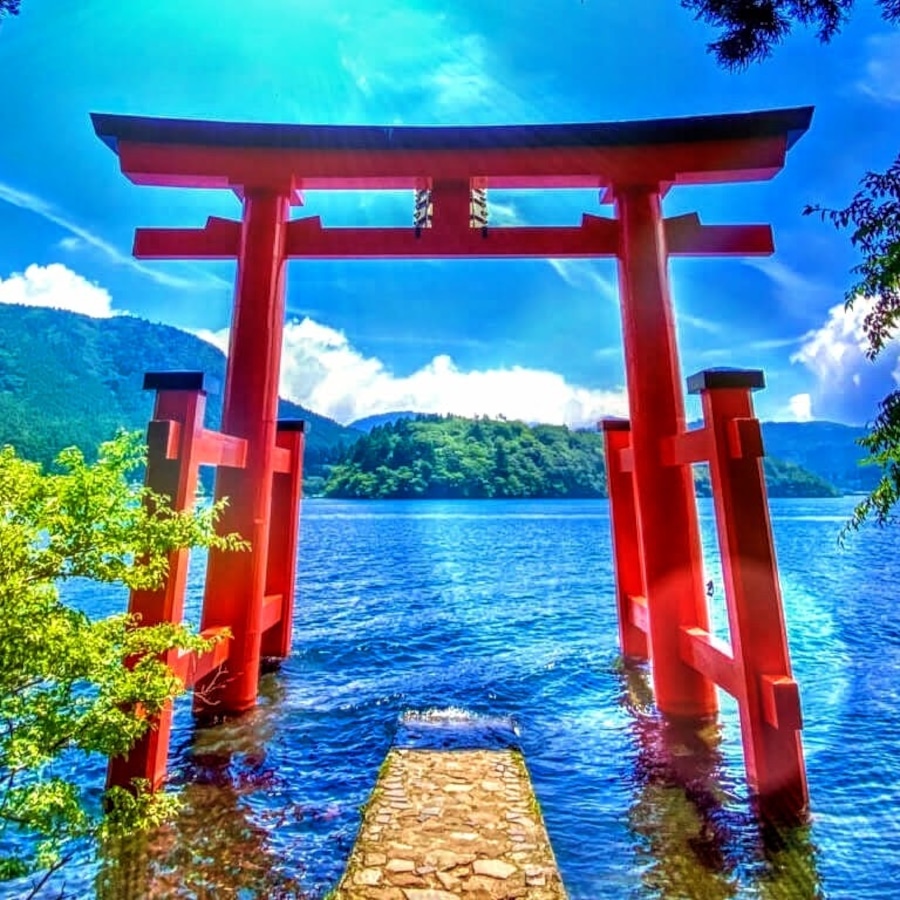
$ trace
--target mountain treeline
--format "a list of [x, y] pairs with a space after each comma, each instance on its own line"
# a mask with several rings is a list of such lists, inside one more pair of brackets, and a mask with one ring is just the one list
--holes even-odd
[[[62, 448], [76, 445], [92, 460], [100, 443], [109, 439], [121, 428], [144, 431], [152, 411], [153, 393], [142, 391], [142, 379], [146, 371], [199, 370], [218, 380], [220, 389], [207, 397], [206, 427], [219, 428], [225, 367], [225, 354], [195, 336], [175, 328], [127, 316], [98, 319], [60, 310], [0, 304], [0, 445], [12, 445], [21, 456], [49, 465]], [[357, 432], [282, 399], [279, 414], [285, 417], [301, 418], [310, 423], [306, 441], [305, 469], [314, 476], [323, 464], [334, 461], [357, 436]]]
[[[494, 498], [590, 498], [607, 496], [602, 436], [595, 432], [572, 431], [563, 426], [530, 426], [518, 421], [422, 416], [380, 425], [354, 443], [331, 470], [322, 492], [329, 497], [369, 499], [430, 498], [453, 499]], [[773, 496], [817, 497], [838, 495], [838, 491], [821, 478], [797, 466], [766, 458], [764, 463], [769, 493]], [[694, 472], [699, 496], [710, 495], [708, 473], [698, 466]]]
[[333, 467], [324, 489], [327, 496], [363, 498], [444, 498], [605, 497], [605, 476], [599, 435], [569, 431], [566, 427], [542, 425], [531, 427], [516, 421], [423, 416], [378, 426], [348, 449], [340, 463]]

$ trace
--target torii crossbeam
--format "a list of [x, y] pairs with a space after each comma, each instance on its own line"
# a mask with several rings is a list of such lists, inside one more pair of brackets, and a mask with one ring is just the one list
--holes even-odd
[[[217, 477], [216, 496], [231, 498], [224, 527], [239, 532], [253, 544], [251, 553], [210, 555], [202, 628], [229, 627], [234, 635], [223, 678], [207, 690], [221, 712], [238, 712], [255, 704], [261, 650], [281, 346], [284, 314], [284, 263], [293, 258], [617, 257], [619, 263], [626, 372], [631, 411], [628, 468], [633, 480], [634, 521], [640, 540], [641, 605], [630, 604], [645, 617], [657, 705], [668, 716], [704, 717], [716, 711], [715, 682], [697, 661], [697, 640], [684, 651], [684, 629], [697, 636], [709, 632], [699, 532], [690, 464], [672, 462], [668, 448], [685, 433], [685, 414], [667, 271], [668, 256], [761, 255], [774, 251], [769, 225], [707, 226], [694, 215], [663, 218], [660, 199], [674, 186], [772, 179], [784, 166], [786, 153], [810, 126], [811, 107], [739, 114], [599, 124], [464, 127], [388, 127], [253, 124], [93, 115], [96, 134], [118, 155], [123, 173], [137, 185], [229, 189], [243, 200], [242, 221], [211, 218], [202, 229], [137, 229], [134, 250], [139, 258], [237, 259], [237, 280], [224, 399], [223, 431], [247, 442], [243, 469], [223, 469]], [[766, 655], [765, 685], [776, 684], [782, 717], [760, 712], [754, 678], [738, 657], [750, 731], [781, 724], [783, 738], [747, 759], [752, 787], [797, 815], [807, 803], [799, 736], [799, 707], [788, 715], [794, 697], [783, 627], [774, 617], [772, 642], [782, 650]], [[471, 227], [471, 191], [498, 188], [596, 188], [602, 202], [615, 204], [614, 218], [586, 213], [575, 227]], [[302, 205], [305, 190], [430, 190], [430, 228], [329, 228], [317, 217], [290, 219], [290, 206]], [[768, 753], [790, 756], [789, 765], [770, 763]], [[762, 695], [773, 709], [775, 693], [767, 687]], [[768, 524], [767, 507], [754, 520]]]

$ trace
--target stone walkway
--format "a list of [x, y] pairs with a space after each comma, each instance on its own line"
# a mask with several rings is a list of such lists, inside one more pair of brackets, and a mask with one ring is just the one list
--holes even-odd
[[333, 896], [334, 900], [533, 900], [565, 900], [565, 894], [523, 758], [516, 750], [442, 750], [391, 749], [364, 813], [364, 819], [345, 873]]

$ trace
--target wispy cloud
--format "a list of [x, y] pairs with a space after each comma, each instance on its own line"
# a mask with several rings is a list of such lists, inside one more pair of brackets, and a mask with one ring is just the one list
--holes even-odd
[[819, 283], [798, 272], [787, 265], [782, 261], [773, 257], [758, 257], [741, 260], [744, 264], [758, 270], [764, 274], [780, 289], [793, 293], [805, 293], [820, 289]]
[[517, 206], [511, 202], [494, 201], [488, 191], [488, 202], [489, 224], [496, 226], [516, 226], [523, 225], [524, 221]]
[[598, 271], [596, 261], [585, 259], [550, 258], [546, 261], [563, 281], [571, 287], [581, 291], [593, 291], [598, 292], [613, 302], [618, 303], [619, 295], [616, 281], [603, 275]]
[[703, 332], [711, 334], [720, 334], [722, 331], [722, 325], [713, 321], [678, 310], [675, 314], [676, 322], [683, 323]]
[[537, 113], [518, 92], [510, 88], [499, 67], [500, 45], [468, 27], [457, 16], [405, 6], [392, 9], [389, 13], [357, 10], [354, 15], [335, 20], [335, 24], [341, 31], [339, 61], [351, 84], [368, 100], [381, 102], [388, 108], [405, 109], [404, 120], [461, 121], [511, 121], [535, 118]]
[[804, 336], [796, 336], [794, 337], [763, 339], [749, 342], [746, 346], [752, 350], [770, 350], [796, 346], [804, 340]]
[[871, 36], [867, 42], [869, 56], [865, 66], [864, 75], [856, 84], [857, 89], [863, 94], [880, 103], [891, 106], [900, 104], [900, 33]]
[[[289, 323], [285, 327], [280, 388], [283, 396], [344, 423], [372, 414], [404, 409], [443, 414], [486, 415], [577, 426], [592, 425], [603, 416], [627, 416], [627, 398], [624, 388], [590, 389], [569, 383], [560, 373], [518, 366], [481, 370], [460, 368], [448, 354], [437, 355], [426, 365], [405, 377], [392, 373], [377, 357], [365, 356], [352, 346], [344, 333], [309, 319]], [[228, 330], [214, 332], [202, 331], [195, 334], [227, 351]]]
[[69, 232], [69, 236], [60, 240], [60, 247], [71, 252], [85, 245], [96, 249], [114, 264], [127, 267], [164, 286], [182, 289], [194, 289], [220, 287], [227, 283], [214, 275], [205, 275], [198, 279], [189, 279], [173, 276], [142, 264], [107, 241], [73, 221], [42, 198], [0, 182], [0, 200], [35, 214]]

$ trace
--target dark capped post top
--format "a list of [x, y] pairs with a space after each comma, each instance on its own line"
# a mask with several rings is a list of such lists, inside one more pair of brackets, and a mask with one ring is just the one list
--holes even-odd
[[687, 380], [688, 394], [698, 394], [708, 390], [727, 388], [741, 388], [755, 391], [765, 387], [764, 371], [756, 369], [743, 369], [722, 367], [703, 370], [692, 375]]
[[277, 431], [282, 432], [296, 432], [307, 433], [309, 430], [309, 424], [306, 420], [294, 418], [277, 419]]
[[145, 373], [143, 381], [143, 390], [168, 391], [202, 391], [208, 394], [217, 394], [219, 389], [219, 379], [201, 371], [162, 371]]
[[600, 428], [604, 433], [616, 431], [630, 431], [631, 427], [630, 419], [625, 418], [611, 417], [603, 419], [598, 423]]

